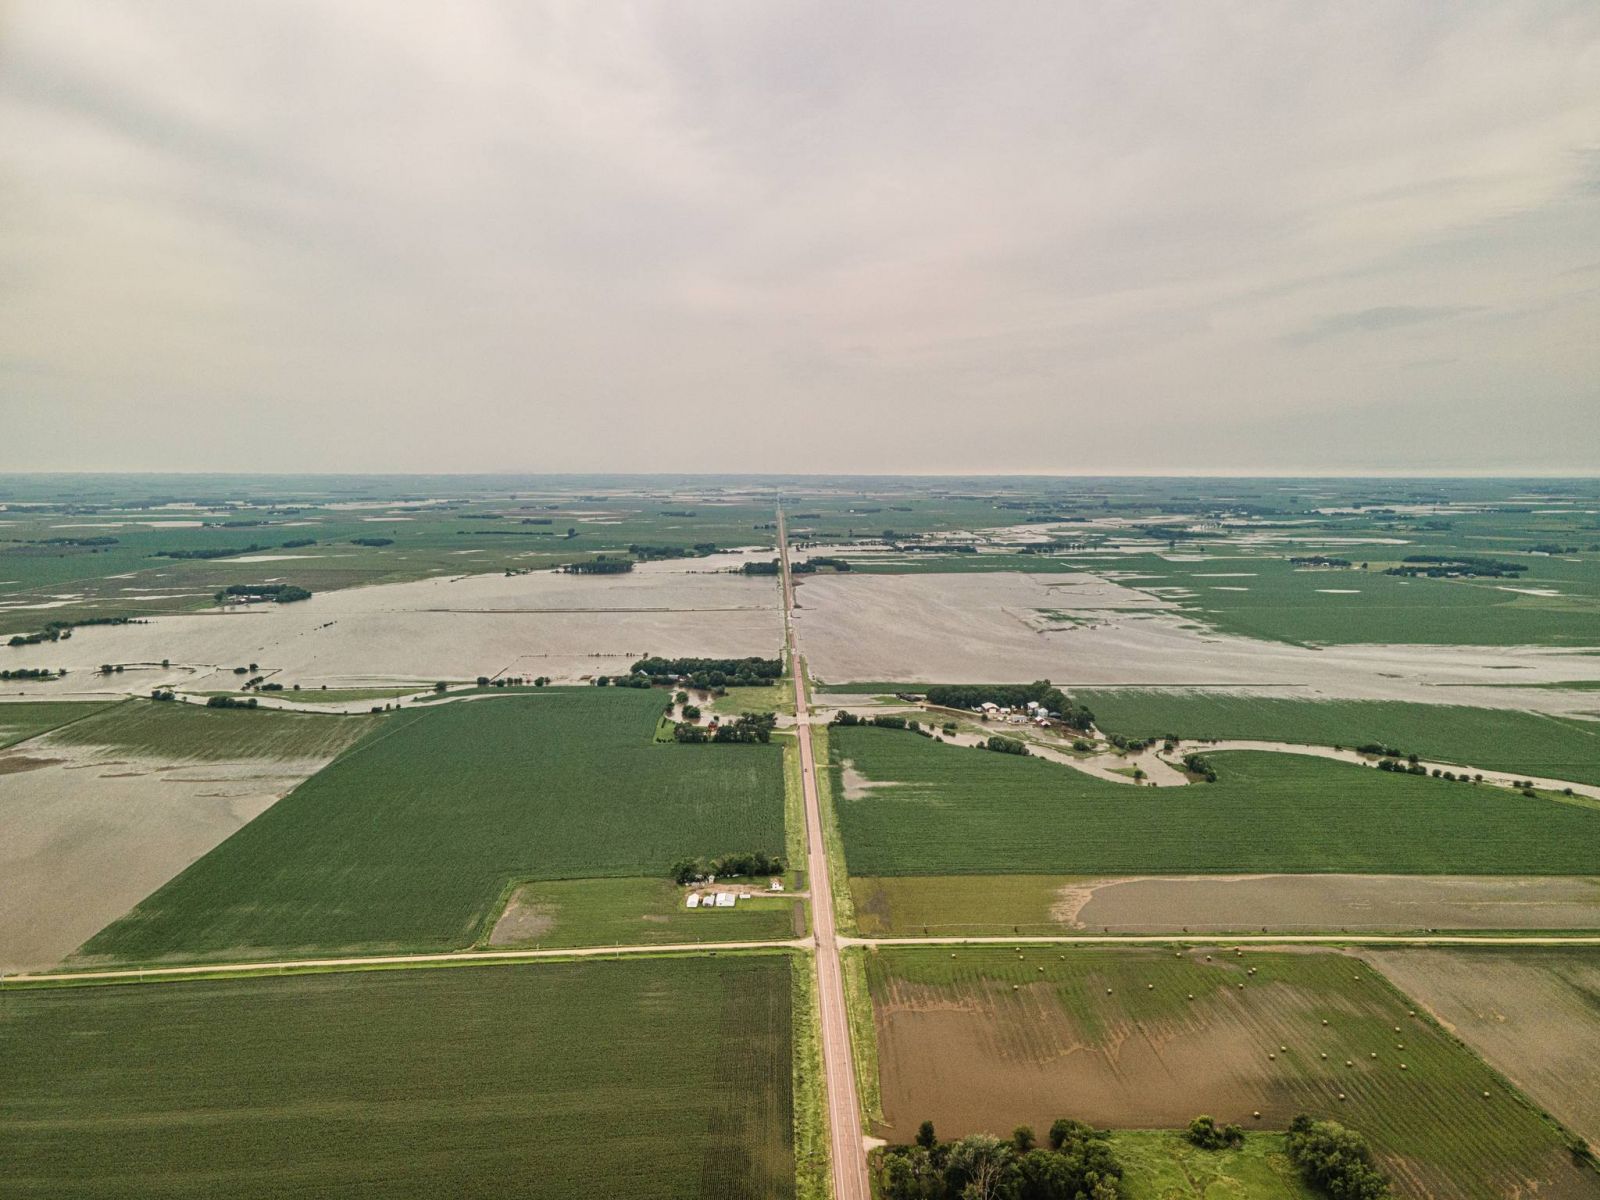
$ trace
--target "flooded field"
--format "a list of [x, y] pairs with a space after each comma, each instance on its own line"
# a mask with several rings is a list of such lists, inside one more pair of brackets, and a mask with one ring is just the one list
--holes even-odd
[[799, 595], [801, 625], [813, 674], [829, 683], [856, 681], [986, 682], [1048, 678], [1065, 687], [1122, 684], [1293, 688], [1296, 695], [1442, 702], [1553, 712], [1580, 712], [1595, 708], [1593, 695], [1525, 685], [1600, 678], [1600, 657], [1575, 651], [1530, 647], [1339, 645], [1316, 649], [1213, 632], [1172, 611], [1159, 598], [1093, 574], [985, 573], [819, 576], [805, 581]]
[[[479, 675], [547, 675], [559, 682], [623, 672], [643, 654], [731, 657], [775, 654], [783, 636], [778, 591], [773, 580], [729, 574], [746, 556], [730, 554], [679, 562], [645, 563], [629, 574], [603, 578], [549, 573], [470, 575], [331, 592], [289, 605], [270, 604], [153, 618], [141, 624], [80, 628], [70, 641], [16, 648], [6, 660], [14, 667], [70, 668], [67, 680], [6, 684], [7, 691], [50, 696], [113, 687], [143, 692], [162, 684], [197, 690], [236, 688], [235, 666], [256, 663], [270, 681], [311, 686], [367, 686], [392, 681], [469, 680]], [[100, 676], [96, 670], [101, 663], [130, 665], [119, 677]]]
[[84, 941], [281, 798], [328, 760], [314, 759], [181, 762], [103, 748], [32, 743], [0, 754], [0, 877], [0, 972], [45, 968], [60, 962]]

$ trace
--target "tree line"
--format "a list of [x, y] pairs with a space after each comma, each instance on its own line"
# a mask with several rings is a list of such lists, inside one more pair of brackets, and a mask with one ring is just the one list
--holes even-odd
[[16, 647], [70, 639], [75, 627], [118, 625], [130, 623], [146, 623], [135, 618], [124, 616], [84, 618], [67, 621], [51, 621], [36, 633], [12, 635], [6, 644]]
[[55, 547], [88, 548], [100, 548], [119, 544], [119, 538], [111, 536], [77, 537], [67, 536], [55, 536], [41, 539], [7, 539], [16, 544]]
[[630, 674], [649, 676], [655, 684], [666, 685], [681, 677], [689, 677], [696, 687], [713, 689], [728, 686], [753, 686], [769, 684], [783, 675], [782, 658], [749, 657], [737, 659], [725, 659], [690, 657], [670, 658], [646, 657], [632, 663]]
[[628, 545], [628, 552], [636, 558], [643, 561], [664, 560], [703, 557], [716, 552], [718, 547], [712, 542], [702, 542], [691, 546], [671, 545], [656, 545], [637, 543]]
[[558, 573], [575, 574], [608, 575], [632, 572], [636, 563], [631, 559], [613, 558], [601, 553], [594, 559], [563, 564], [555, 568]]
[[932, 1122], [923, 1121], [913, 1144], [885, 1146], [876, 1156], [876, 1175], [882, 1200], [1120, 1200], [1124, 1195], [1122, 1165], [1110, 1144], [1109, 1133], [1063, 1117], [1053, 1122], [1041, 1147], [1031, 1127], [1019, 1126], [1008, 1140], [985, 1134], [972, 1134], [953, 1141], [939, 1141]]
[[254, 598], [279, 603], [290, 603], [310, 599], [313, 593], [305, 588], [288, 584], [233, 584], [219, 590], [214, 597], [217, 603], [224, 604], [234, 600]]
[[1386, 569], [1384, 575], [1413, 577], [1422, 576], [1435, 578], [1451, 576], [1474, 577], [1518, 577], [1529, 569], [1527, 564], [1477, 556], [1448, 556], [1419, 554], [1403, 557], [1402, 565]]
[[744, 713], [732, 722], [721, 722], [711, 727], [700, 726], [692, 721], [678, 722], [674, 728], [674, 741], [685, 744], [719, 743], [724, 744], [768, 744], [776, 724], [776, 715], [772, 713]]
[[993, 703], [1001, 707], [1024, 708], [1030, 701], [1059, 714], [1063, 724], [1080, 731], [1088, 731], [1094, 726], [1094, 714], [1087, 707], [1073, 702], [1068, 695], [1047, 680], [1041, 680], [1028, 684], [931, 685], [926, 692], [927, 702], [944, 707], [972, 710], [980, 708], [985, 703]]
[[678, 885], [692, 884], [713, 876], [719, 878], [782, 875], [786, 867], [780, 858], [768, 855], [764, 850], [725, 855], [714, 859], [708, 864], [699, 858], [687, 858], [676, 861], [670, 869], [671, 876]]
[[[1033, 1129], [1020, 1125], [1008, 1139], [977, 1133], [950, 1142], [940, 1141], [931, 1121], [923, 1121], [911, 1145], [888, 1145], [873, 1155], [878, 1194], [885, 1200], [1120, 1200], [1125, 1196], [1124, 1171], [1106, 1132], [1064, 1117], [1050, 1125], [1045, 1146], [1039, 1146]], [[1311, 1188], [1333, 1200], [1388, 1200], [1391, 1181], [1377, 1166], [1367, 1141], [1357, 1132], [1330, 1120], [1316, 1120], [1302, 1113], [1291, 1122], [1286, 1139], [1287, 1158]], [[1185, 1133], [1191, 1144], [1214, 1154], [1239, 1150], [1248, 1137], [1238, 1124], [1220, 1125], [1209, 1115], [1192, 1120]]]

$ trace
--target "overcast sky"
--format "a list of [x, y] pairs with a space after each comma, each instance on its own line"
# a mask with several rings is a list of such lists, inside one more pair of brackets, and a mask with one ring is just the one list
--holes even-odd
[[296, 0], [0, 0], [0, 469], [1034, 472], [1235, 470], [1600, 471], [1600, 3], [1013, 3], [573, 3]]

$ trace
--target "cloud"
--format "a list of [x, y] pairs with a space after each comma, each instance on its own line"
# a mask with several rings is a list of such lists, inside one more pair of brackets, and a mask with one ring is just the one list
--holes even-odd
[[1600, 239], [1600, 8], [1588, 2], [1471, 6], [1029, 3], [532, 4], [519, 0], [286, 0], [254, 6], [11, 0], [0, 29], [0, 467], [374, 470], [1064, 470], [1307, 467], [1304, 429], [1355, 466], [1404, 466], [1405, 450], [1363, 437], [1345, 414], [1386, 405], [1434, 428], [1430, 466], [1502, 457], [1508, 470], [1547, 462], [1533, 412], [1577, 466], [1599, 464], [1600, 294], [1575, 266]]

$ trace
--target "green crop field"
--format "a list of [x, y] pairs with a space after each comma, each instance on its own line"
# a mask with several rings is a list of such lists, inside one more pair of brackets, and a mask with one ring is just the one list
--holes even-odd
[[[535, 946], [546, 948], [601, 945], [676, 944], [702, 942], [785, 940], [804, 934], [803, 902], [781, 896], [761, 895], [738, 901], [733, 909], [688, 910], [684, 901], [688, 891], [666, 879], [624, 877], [607, 879], [554, 880], [524, 884], [512, 889], [506, 914], [486, 943], [492, 946]], [[765, 879], [754, 882], [754, 887], [765, 888]]]
[[[391, 716], [375, 735], [337, 760], [91, 940], [80, 953], [132, 962], [178, 957], [252, 957], [298, 952], [454, 949], [479, 938], [507, 884], [519, 880], [665, 875], [676, 859], [755, 850], [784, 851], [782, 755], [778, 745], [657, 745], [651, 738], [664, 697], [657, 691], [578, 688], [416, 709]], [[361, 718], [306, 716], [304, 720], [342, 722]]]
[[[1400, 775], [1320, 759], [1261, 751], [1213, 754], [1219, 783], [1143, 789], [1104, 781], [1057, 764], [943, 744], [896, 730], [845, 728], [830, 730], [835, 795], [849, 870], [855, 875], [1195, 872], [1259, 871], [1502, 874], [1585, 874], [1600, 860], [1600, 810], [1475, 785]], [[893, 784], [853, 799], [845, 793], [839, 767], [846, 759], [870, 781]]]
[[[1281, 1131], [1297, 1112], [1338, 1119], [1365, 1134], [1396, 1181], [1397, 1196], [1499, 1200], [1508, 1195], [1600, 1196], [1600, 1175], [1568, 1155], [1563, 1131], [1465, 1048], [1367, 965], [1340, 953], [1117, 948], [1027, 947], [889, 948], [867, 956], [887, 1126], [898, 1141], [926, 1117], [947, 1137], [980, 1130], [1003, 1135], [1022, 1122], [1042, 1130], [1055, 1115], [1071, 1116], [1101, 1127], [1171, 1129], [1204, 1112], [1254, 1131]], [[1271, 1176], [1257, 1174], [1251, 1192], [1143, 1191], [1147, 1195], [1294, 1195], [1293, 1190], [1263, 1190]], [[1142, 1169], [1169, 1173], [1152, 1146], [1129, 1145]]]
[[[1549, 558], [1526, 558], [1531, 570], [1515, 579], [1440, 579], [1388, 577], [1379, 570], [1301, 570], [1284, 557], [1228, 551], [1185, 562], [1154, 554], [1081, 564], [1091, 570], [1111, 568], [1140, 575], [1137, 586], [1187, 589], [1175, 602], [1184, 611], [1224, 631], [1268, 639], [1317, 644], [1343, 643], [1591, 646], [1600, 642], [1600, 556], [1589, 555], [1576, 564]], [[1420, 550], [1439, 551], [1446, 546], [1413, 544], [1402, 547], [1366, 547], [1341, 553], [1383, 565]], [[1558, 592], [1549, 596], [1510, 591], [1509, 587]], [[1249, 574], [1235, 578], [1207, 578], [1218, 572]]]
[[0, 748], [11, 746], [67, 724], [84, 719], [108, 707], [110, 702], [90, 701], [50, 701], [42, 702], [19, 701], [0, 703]]
[[1353, 700], [1325, 701], [1276, 698], [1198, 689], [1125, 689], [1081, 689], [1074, 697], [1091, 708], [1101, 729], [1134, 738], [1177, 736], [1212, 740], [1251, 739], [1351, 747], [1378, 742], [1431, 760], [1578, 782], [1600, 783], [1600, 721], [1478, 707]]
[[793, 1196], [791, 969], [786, 955], [718, 959], [662, 959], [349, 974], [8, 993], [0, 997], [0, 1058], [6, 1065], [0, 1132], [7, 1197], [199, 1200], [203, 1197], [522, 1197], [625, 1196], [761, 1198]]
[[1303, 1180], [1287, 1158], [1282, 1134], [1250, 1133], [1244, 1146], [1236, 1150], [1207, 1151], [1196, 1147], [1180, 1132], [1129, 1130], [1116, 1132], [1110, 1141], [1125, 1169], [1123, 1184], [1126, 1200], [1316, 1200], [1317, 1194]]
[[303, 759], [334, 756], [380, 726], [381, 719], [365, 715], [305, 714], [262, 708], [251, 710], [209, 708], [200, 704], [131, 700], [58, 731], [52, 738], [55, 743], [96, 747], [175, 760]]

